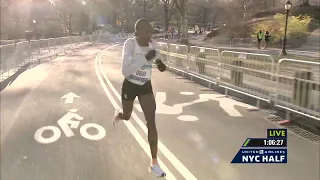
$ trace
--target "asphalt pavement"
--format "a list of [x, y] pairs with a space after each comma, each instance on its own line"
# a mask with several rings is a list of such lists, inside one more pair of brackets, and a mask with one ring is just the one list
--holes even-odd
[[[157, 179], [148, 171], [149, 161], [149, 148], [147, 144], [147, 131], [143, 115], [137, 100], [133, 115], [130, 121], [120, 123], [114, 128], [111, 123], [115, 108], [120, 107], [120, 99], [121, 86], [123, 79], [120, 68], [122, 44], [115, 42], [111, 42], [104, 45], [97, 46], [78, 51], [73, 55], [69, 55], [46, 62], [24, 72], [1, 93], [1, 179], [8, 180], [106, 180], [148, 180]], [[275, 128], [279, 126], [263, 119], [269, 114], [261, 111], [247, 111], [246, 108], [251, 106], [225, 97], [169, 72], [160, 72], [154, 69], [152, 83], [157, 102], [157, 113], [156, 118], [159, 137], [159, 159], [161, 165], [167, 173], [166, 179], [191, 180], [297, 180], [305, 179], [312, 180], [319, 180], [319, 144], [312, 143], [292, 133], [288, 136], [288, 164], [234, 164], [230, 163], [247, 137], [265, 137], [267, 128]]]

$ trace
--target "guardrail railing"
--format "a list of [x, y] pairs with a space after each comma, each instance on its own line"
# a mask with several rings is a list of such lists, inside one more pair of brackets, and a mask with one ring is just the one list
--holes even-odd
[[78, 36], [64, 37], [45, 39], [26, 41], [19, 42], [15, 44], [9, 44], [0, 46], [1, 61], [0, 62], [0, 75], [1, 81], [12, 75], [14, 73], [22, 66], [28, 63], [40, 63], [40, 60], [46, 58], [52, 58], [69, 54], [75, 52], [88, 45], [93, 44], [93, 45], [101, 40], [106, 42], [110, 35], [89, 35], [87, 36]]
[[219, 72], [220, 74], [219, 68], [221, 64], [220, 61], [219, 55], [220, 53], [218, 49], [200, 47], [196, 46], [191, 46], [188, 61], [189, 59], [188, 65], [189, 63], [189, 71], [196, 72], [198, 76], [208, 79], [214, 83], [215, 84], [219, 83], [220, 79], [219, 78]]
[[27, 41], [25, 40], [27, 39], [17, 39], [15, 40], [0, 40], [0, 47], [4, 45], [13, 44], [17, 42]]
[[271, 55], [238, 52], [228, 51], [222, 51], [220, 55], [221, 66], [220, 67], [220, 86], [232, 90], [237, 90], [242, 92], [250, 96], [257, 97], [261, 100], [268, 101], [270, 100], [270, 95], [277, 91], [272, 87], [275, 87], [275, 83], [273, 81], [275, 66], [274, 60]]
[[277, 106], [284, 108], [297, 113], [307, 115], [308, 117], [320, 119], [320, 115], [320, 62], [315, 62], [299, 60], [291, 59], [280, 59], [277, 64], [277, 82], [276, 87], [277, 91], [276, 95], [277, 95], [275, 102]]
[[287, 110], [287, 115], [286, 119], [290, 120], [290, 111], [320, 121], [320, 62], [290, 59], [280, 59], [277, 63], [270, 55], [230, 51], [223, 51], [221, 52], [217, 49], [192, 46], [189, 48], [185, 45], [181, 45], [165, 43], [160, 43], [159, 51], [163, 56], [165, 61], [168, 66], [195, 77], [199, 77], [224, 88], [226, 95], [229, 90], [244, 94], [257, 99], [257, 106], [259, 106], [261, 100], [269, 103], [274, 102], [275, 106]]

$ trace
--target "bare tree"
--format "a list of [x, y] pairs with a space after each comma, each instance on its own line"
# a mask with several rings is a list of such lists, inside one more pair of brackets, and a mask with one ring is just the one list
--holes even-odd
[[188, 44], [188, 13], [187, 15], [188, 11], [188, 0], [173, 0], [175, 5], [175, 6], [180, 14], [181, 18], [181, 33], [180, 42], [184, 44]]
[[213, 23], [216, 20], [220, 11], [218, 0], [190, 0], [189, 5], [190, 8], [188, 10], [189, 19], [189, 23], [190, 25], [193, 20], [193, 24], [199, 24], [203, 27], [201, 28], [206, 28], [209, 22]]
[[166, 39], [167, 37], [167, 33], [169, 29], [169, 23], [173, 14], [175, 13], [174, 9], [174, 5], [173, 0], [161, 0], [163, 3], [164, 10], [165, 14], [164, 25], [165, 23], [165, 27]]
[[[95, 21], [95, 17], [99, 14], [98, 9], [98, 8], [102, 3], [106, 4], [107, 0], [51, 0], [52, 4], [55, 8], [59, 16], [65, 27], [70, 35], [73, 33], [73, 22], [78, 22], [78, 25], [83, 26], [81, 25], [86, 25], [89, 27], [85, 28], [88, 32], [90, 35], [95, 29], [96, 25]], [[84, 27], [77, 27], [82, 29], [80, 31], [84, 30]], [[86, 22], [81, 22], [84, 21]]]
[[78, 7], [79, 9], [79, 5], [77, 1], [78, 0], [51, 0], [52, 4], [55, 8], [58, 14], [60, 19], [63, 23], [64, 27], [67, 31], [69, 35], [72, 35], [72, 23], [73, 15]]
[[[132, 25], [134, 21], [138, 18], [144, 17], [144, 14], [143, 9], [140, 8], [144, 6], [144, 1], [129, 0], [119, 0], [115, 1], [111, 0], [105, 0], [108, 7], [107, 10], [105, 8], [105, 12], [109, 10], [110, 14], [109, 15], [113, 22], [113, 26], [116, 27], [132, 30]], [[152, 3], [147, 3], [146, 6], [146, 10], [152, 9]], [[119, 22], [122, 24], [117, 24], [117, 22]]]

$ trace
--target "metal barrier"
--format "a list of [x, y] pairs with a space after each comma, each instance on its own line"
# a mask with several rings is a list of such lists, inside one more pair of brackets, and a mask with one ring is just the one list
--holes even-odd
[[168, 47], [169, 53], [170, 55], [168, 60], [168, 64], [177, 68], [184, 69], [182, 70], [188, 71], [189, 67], [188, 62], [188, 47], [185, 45], [174, 44], [170, 44]]
[[100, 36], [105, 40], [108, 40], [108, 35], [90, 35], [88, 36], [79, 36], [65, 37], [45, 39], [27, 41], [19, 42], [19, 43], [0, 46], [1, 58], [1, 67], [0, 72], [1, 76], [1, 81], [12, 75], [11, 73], [15, 73], [19, 68], [27, 63], [40, 63], [41, 59], [45, 59], [68, 54], [79, 50], [87, 45], [94, 44], [100, 41]]
[[40, 52], [40, 41], [36, 40], [31, 40], [30, 43], [30, 49], [32, 57], [30, 57], [34, 60], [37, 60], [39, 56]]
[[221, 54], [220, 79], [219, 85], [227, 89], [237, 90], [242, 92], [250, 96], [253, 96], [261, 100], [269, 101], [271, 97], [269, 97], [277, 91], [273, 88], [276, 84], [273, 77], [274, 77], [275, 64], [272, 56], [264, 54], [259, 54], [238, 52], [228, 51], [223, 51]]
[[119, 38], [128, 38], [129, 36], [129, 34], [125, 32], [120, 32], [115, 35]]
[[159, 45], [158, 50], [161, 55], [162, 53], [162, 59], [165, 64], [168, 64], [169, 56], [169, 48], [167, 43], [158, 42], [160, 43], [158, 43]]
[[56, 55], [61, 55], [61, 53], [65, 54], [65, 52], [63, 46], [63, 38], [56, 38], [54, 42], [54, 51]]
[[23, 66], [26, 62], [25, 59], [26, 59], [31, 56], [29, 42], [25, 41], [23, 42], [21, 42], [17, 43], [16, 48], [16, 52], [15, 61], [14, 61], [9, 65], [11, 65], [10, 68]]
[[258, 108], [260, 105], [260, 100], [270, 103], [275, 101], [275, 106], [279, 107], [287, 111], [287, 120], [290, 120], [290, 112], [294, 112], [320, 121], [320, 62], [316, 62], [288, 59], [282, 59], [276, 64], [271, 55], [229, 51], [223, 51], [220, 53], [218, 49], [207, 48], [195, 46], [191, 46], [189, 52], [187, 46], [174, 44], [160, 43], [159, 51], [165, 58], [165, 60], [169, 66], [177, 70], [188, 73], [192, 76], [207, 80], [209, 83], [214, 83], [220, 87], [223, 87], [226, 91], [231, 90], [256, 98]]
[[40, 39], [40, 47], [39, 56], [42, 57], [52, 57], [50, 56], [49, 43], [49, 39]]
[[0, 40], [0, 47], [4, 45], [6, 45], [13, 44], [17, 42], [22, 42], [27, 40], [25, 39], [18, 39], [14, 40]]
[[0, 58], [1, 68], [1, 74], [6, 72], [13, 66], [9, 64], [12, 63], [15, 61], [16, 49], [15, 44], [10, 44], [8, 45], [2, 46], [0, 49], [0, 54], [1, 60]]
[[219, 79], [219, 65], [220, 67], [219, 58], [219, 54], [220, 54], [218, 49], [207, 48], [195, 46], [191, 46], [190, 48], [189, 59], [189, 63], [188, 61], [190, 71], [195, 72], [200, 76], [208, 79], [212, 81], [217, 84], [217, 83]]
[[[310, 117], [315, 119], [320, 120], [320, 62], [305, 61], [301, 60], [289, 59], [280, 59], [277, 64], [277, 82], [276, 87], [277, 91], [276, 106], [286, 109], [290, 111]], [[288, 117], [290, 114], [287, 114]]]

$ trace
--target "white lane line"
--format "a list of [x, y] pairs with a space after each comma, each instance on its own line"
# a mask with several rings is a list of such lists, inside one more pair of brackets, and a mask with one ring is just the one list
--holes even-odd
[[190, 92], [180, 92], [181, 95], [189, 95], [187, 96], [191, 95], [194, 95], [196, 93]]
[[[108, 48], [101, 52], [96, 56], [95, 63], [95, 68], [96, 74], [98, 78], [100, 83], [106, 94], [111, 103], [114, 107], [116, 109], [120, 109], [120, 107], [116, 101], [111, 94], [106, 85], [103, 81], [102, 77], [100, 73], [102, 68], [98, 64], [98, 60], [101, 64], [100, 60], [102, 55], [104, 51], [108, 50], [110, 48], [117, 46], [118, 44], [108, 47]], [[151, 156], [149, 150], [150, 150], [149, 146], [139, 133], [137, 130], [130, 121], [124, 121], [124, 123], [127, 127], [133, 136], [137, 141], [139, 144], [143, 149], [150, 159], [151, 159]], [[168, 168], [159, 157], [158, 160], [160, 165], [166, 173], [167, 177], [166, 175], [165, 179], [170, 180], [177, 180], [175, 176], [170, 172]]]
[[[164, 155], [172, 164], [183, 177], [187, 180], [197, 180], [197, 178], [180, 162], [174, 155], [174, 154], [169, 151], [163, 143], [160, 140], [158, 141], [159, 149]], [[105, 72], [102, 67], [101, 62], [101, 57], [99, 60], [98, 58], [100, 71], [101, 72], [109, 87], [120, 102], [121, 99], [121, 97], [120, 95], [114, 87], [108, 78]], [[148, 131], [146, 126], [142, 121], [133, 110], [132, 115], [132, 117], [142, 129], [147, 135], [147, 133]], [[108, 50], [107, 48], [103, 53]]]

